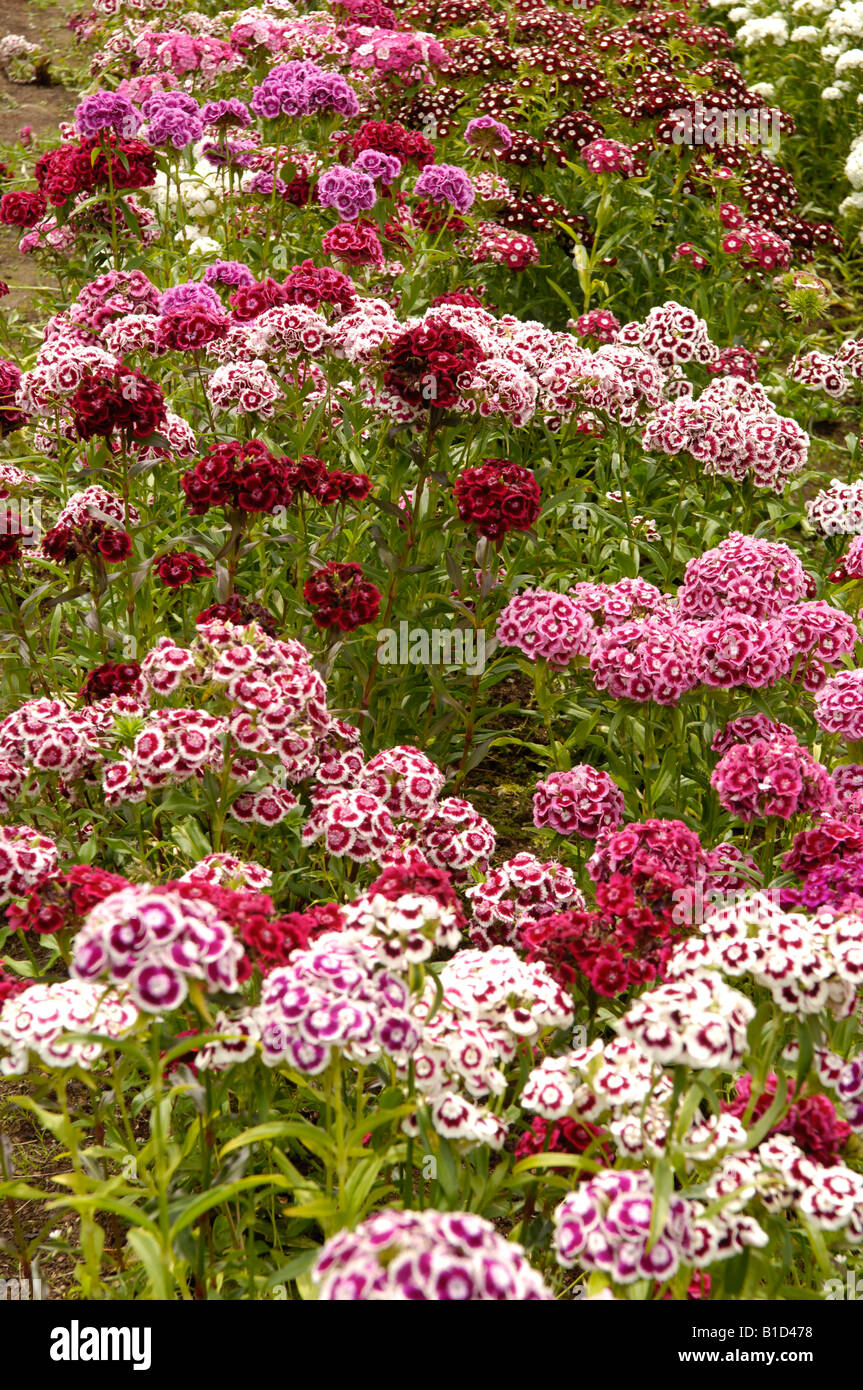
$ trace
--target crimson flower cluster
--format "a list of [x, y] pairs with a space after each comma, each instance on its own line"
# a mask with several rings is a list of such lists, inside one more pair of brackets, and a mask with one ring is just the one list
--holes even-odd
[[105, 699], [133, 694], [138, 691], [141, 672], [140, 664], [134, 661], [119, 663], [109, 661], [89, 672], [79, 694], [86, 704], [92, 704]]
[[160, 579], [170, 589], [178, 589], [198, 579], [212, 576], [214, 572], [211, 567], [192, 551], [184, 550], [175, 550], [161, 557], [156, 561], [154, 568]]
[[39, 188], [53, 206], [62, 206], [80, 194], [90, 193], [99, 188], [129, 191], [151, 186], [155, 182], [156, 164], [155, 152], [148, 144], [136, 138], [119, 138], [104, 131], [100, 139], [92, 138], [64, 144], [41, 155], [35, 165], [35, 176]]
[[108, 437], [116, 430], [129, 435], [134, 440], [145, 440], [167, 422], [164, 399], [160, 386], [137, 370], [119, 365], [114, 369], [98, 368], [83, 379], [70, 400], [76, 430], [81, 438], [88, 440], [96, 436]]
[[324, 505], [339, 504], [348, 500], [361, 501], [366, 497], [371, 489], [371, 481], [368, 475], [338, 470], [329, 470], [322, 459], [309, 455], [303, 455], [296, 462], [286, 457], [281, 460], [287, 466], [289, 482], [295, 498], [308, 495]]
[[355, 563], [330, 562], [314, 572], [304, 586], [303, 594], [313, 611], [314, 621], [319, 628], [333, 628], [343, 631], [350, 631], [376, 618], [380, 609], [381, 593], [372, 583], [364, 579], [361, 567]]
[[529, 469], [500, 458], [488, 458], [481, 466], [464, 469], [455, 482], [454, 494], [460, 518], [476, 527], [480, 535], [499, 542], [508, 532], [529, 530], [540, 514], [541, 490]]
[[129, 886], [129, 881], [123, 877], [88, 865], [74, 865], [69, 870], [42, 880], [22, 904], [10, 904], [6, 910], [8, 925], [14, 930], [33, 931], [41, 935], [55, 934], [60, 931], [77, 929], [92, 908], [116, 891]]
[[213, 446], [180, 480], [191, 515], [200, 515], [215, 507], [224, 507], [245, 512], [271, 512], [278, 506], [288, 506], [293, 498], [287, 462], [275, 458], [262, 442], [253, 440], [246, 443], [231, 441]]
[[[764, 1140], [773, 1134], [788, 1134], [810, 1158], [826, 1166], [840, 1163], [842, 1149], [851, 1135], [851, 1127], [837, 1116], [835, 1107], [828, 1097], [821, 1093], [796, 1100], [786, 1115], [771, 1128]], [[778, 1080], [775, 1072], [769, 1072], [766, 1078], [762, 1092], [751, 1111], [749, 1110], [752, 1092], [752, 1076], [747, 1072], [736, 1081], [734, 1100], [722, 1101], [722, 1110], [738, 1118], [746, 1114], [750, 1128], [767, 1112], [776, 1096]], [[795, 1095], [794, 1081], [790, 1081], [788, 1092], [789, 1100]]]
[[[561, 984], [570, 985], [583, 975], [597, 994], [610, 999], [662, 976], [663, 967], [681, 929], [674, 923], [670, 907], [646, 894], [643, 885], [623, 874], [613, 874], [607, 883], [598, 885], [596, 893], [597, 911], [570, 910], [525, 923], [520, 933], [520, 944], [527, 954], [528, 963], [541, 962]], [[678, 889], [684, 885], [682, 879], [668, 876]]]
[[472, 374], [484, 355], [474, 339], [467, 334], [446, 324], [426, 322], [399, 335], [394, 339], [387, 358], [384, 379], [386, 386], [408, 404], [416, 408], [452, 409], [460, 399], [459, 377]]

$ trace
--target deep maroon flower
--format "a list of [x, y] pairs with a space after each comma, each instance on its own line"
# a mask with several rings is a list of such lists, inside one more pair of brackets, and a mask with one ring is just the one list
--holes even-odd
[[178, 589], [198, 579], [213, 576], [214, 570], [192, 551], [177, 550], [164, 555], [155, 563], [154, 568], [159, 577], [166, 586], [173, 589]]
[[511, 530], [529, 530], [539, 515], [541, 499], [540, 488], [530, 470], [500, 458], [488, 458], [481, 466], [464, 469], [455, 482], [454, 494], [460, 518], [476, 527], [480, 535], [499, 542]]
[[320, 628], [335, 628], [342, 631], [350, 631], [376, 618], [380, 609], [381, 594], [375, 586], [363, 578], [361, 566], [353, 563], [330, 562], [314, 573], [304, 586], [303, 595], [312, 608], [315, 623]]
[[126, 695], [134, 692], [137, 688], [141, 669], [138, 662], [115, 663], [110, 661], [89, 672], [79, 695], [88, 705], [107, 698]]
[[456, 405], [460, 398], [459, 377], [470, 375], [485, 355], [472, 337], [443, 323], [426, 322], [397, 336], [393, 342], [388, 356], [384, 379], [386, 385], [403, 400], [414, 407], [449, 409]]
[[318, 267], [308, 258], [290, 271], [281, 287], [284, 303], [306, 305], [315, 309], [324, 303], [332, 304], [345, 314], [356, 308], [356, 291], [350, 279], [345, 274], [330, 267]]
[[277, 460], [261, 442], [253, 440], [246, 443], [234, 441], [213, 446], [196, 465], [180, 478], [191, 515], [201, 515], [211, 508], [220, 506], [247, 512], [272, 512], [278, 506], [289, 506], [292, 498], [289, 468], [285, 460]]
[[285, 456], [281, 461], [287, 466], [289, 481], [294, 497], [307, 495], [326, 505], [338, 504], [347, 500], [362, 501], [371, 489], [371, 481], [367, 474], [356, 474], [338, 470], [328, 470], [324, 461], [314, 456], [304, 455], [296, 462]]
[[106, 527], [97, 544], [98, 552], [110, 563], [118, 563], [128, 558], [132, 551], [132, 541], [127, 532], [117, 527]]
[[0, 534], [0, 568], [9, 567], [18, 563], [21, 557], [21, 547], [22, 537], [20, 533], [5, 532]]
[[226, 602], [213, 605], [199, 613], [196, 619], [196, 627], [214, 621], [228, 622], [239, 626], [246, 626], [255, 623], [270, 636], [275, 636], [277, 629], [277, 618], [263, 606], [238, 594], [233, 594]]
[[135, 369], [119, 366], [114, 370], [101, 368], [84, 378], [70, 400], [76, 430], [83, 439], [90, 439], [97, 435], [107, 437], [115, 430], [128, 433], [136, 440], [146, 439], [167, 422], [164, 400], [160, 386]]
[[28, 416], [16, 405], [16, 395], [20, 382], [21, 373], [17, 365], [9, 360], [0, 358], [0, 439], [27, 424]]

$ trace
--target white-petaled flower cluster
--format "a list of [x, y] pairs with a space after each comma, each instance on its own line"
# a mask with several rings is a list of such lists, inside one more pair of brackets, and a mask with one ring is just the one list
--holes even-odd
[[505, 1239], [486, 1218], [462, 1212], [385, 1210], [371, 1215], [353, 1231], [341, 1231], [326, 1242], [311, 1273], [322, 1301], [550, 1301], [553, 1295], [529, 1264], [520, 1245]]
[[554, 1245], [558, 1262], [566, 1268], [577, 1266], [606, 1273], [614, 1283], [626, 1285], [644, 1279], [663, 1282], [674, 1276], [681, 1265], [703, 1267], [723, 1258], [730, 1258], [750, 1246], [764, 1247], [769, 1237], [752, 1218], [725, 1210], [708, 1217], [706, 1204], [673, 1192], [656, 1238], [651, 1240], [656, 1193], [651, 1173], [604, 1169], [587, 1179], [556, 1208]]
[[[519, 1099], [521, 1107], [552, 1121], [570, 1117], [593, 1125], [601, 1121], [622, 1156], [635, 1159], [663, 1157], [667, 1150], [674, 1087], [669, 1077], [657, 1072], [656, 1063], [634, 1042], [620, 1037], [606, 1044], [597, 1041], [560, 1057], [547, 1057], [530, 1074]], [[675, 1152], [684, 1154], [689, 1164], [714, 1160], [719, 1153], [745, 1145], [745, 1132], [738, 1119], [726, 1114], [703, 1116], [695, 1114], [685, 1133], [674, 1137]]]
[[511, 859], [491, 870], [483, 882], [467, 889], [464, 894], [470, 901], [473, 919], [470, 925], [470, 938], [476, 946], [486, 948], [496, 945], [516, 946], [520, 928], [547, 915], [585, 906], [584, 896], [577, 886], [573, 872], [556, 861], [541, 861], [528, 852], [520, 852]]
[[154, 886], [142, 884], [110, 894], [89, 913], [74, 942], [70, 974], [78, 980], [92, 981], [101, 977], [127, 985], [133, 1000], [142, 1010], [159, 1014], [180, 1006], [188, 995], [189, 981], [200, 981], [209, 992], [238, 990], [238, 966], [244, 951], [220, 909], [195, 892], [195, 885]]
[[653, 990], [639, 998], [615, 1026], [620, 1035], [634, 1040], [649, 1056], [662, 1065], [688, 1065], [696, 1069], [717, 1068], [732, 1070], [741, 1063], [745, 1052], [747, 1027], [755, 1013], [755, 1007], [746, 997], [728, 986], [718, 973], [691, 975]]
[[181, 881], [192, 882], [202, 882], [218, 886], [223, 886], [237, 890], [245, 888], [256, 890], [264, 890], [272, 885], [272, 873], [263, 866], [254, 861], [245, 861], [227, 853], [215, 853], [204, 857], [191, 869], [181, 876]]
[[829, 488], [822, 489], [812, 498], [806, 501], [807, 518], [812, 526], [825, 536], [846, 535], [857, 535], [863, 533], [863, 479], [857, 479], [847, 484], [838, 479], [832, 479]]
[[0, 827], [0, 904], [30, 891], [45, 877], [55, 872], [58, 860], [58, 851], [54, 841], [25, 825]]
[[810, 1159], [790, 1137], [776, 1134], [763, 1141], [753, 1152], [727, 1155], [707, 1183], [706, 1194], [710, 1201], [723, 1199], [723, 1213], [738, 1211], [757, 1198], [770, 1213], [792, 1211], [823, 1231], [842, 1231], [846, 1241], [857, 1244], [863, 1242], [863, 1176], [842, 1164], [822, 1165]]
[[370, 891], [342, 907], [341, 914], [345, 928], [378, 943], [378, 954], [382, 964], [403, 974], [412, 965], [427, 961], [436, 950], [456, 950], [461, 940], [458, 906], [441, 906], [434, 897], [416, 892], [405, 892], [395, 899]]
[[[99, 1059], [110, 1040], [122, 1038], [133, 1029], [138, 1019], [138, 1009], [125, 990], [110, 989], [72, 979], [58, 983], [34, 985], [7, 1000], [0, 1010], [0, 1075], [25, 1075], [32, 1055], [51, 1068], [79, 1067], [88, 1069]], [[105, 1043], [75, 1039], [70, 1034], [97, 1034], [105, 1037]]]
[[506, 1086], [505, 1067], [515, 1056], [523, 1039], [534, 1040], [547, 1030], [568, 1026], [574, 1018], [570, 998], [541, 964], [524, 964], [511, 948], [500, 946], [487, 951], [461, 950], [441, 970], [436, 981], [428, 980], [421, 998], [413, 1006], [412, 1015], [421, 1029], [421, 1037], [412, 1059], [416, 1089], [428, 1098], [432, 1123], [443, 1136], [471, 1143], [487, 1143], [498, 1150], [506, 1139], [507, 1127], [500, 1117], [475, 1105], [473, 1101], [502, 1096]]
[[756, 894], [709, 915], [701, 925], [702, 937], [690, 939], [676, 947], [667, 966], [668, 974], [682, 981], [703, 979], [702, 971], [719, 971], [733, 978], [748, 976], [769, 991], [780, 1010], [798, 1017], [829, 1011], [837, 1019], [852, 1014], [863, 975], [863, 917], [854, 912], [839, 913], [826, 908], [813, 917], [782, 911], [763, 894]]
[[805, 467], [808, 458], [809, 436], [794, 419], [779, 415], [760, 385], [732, 376], [717, 379], [704, 389], [696, 400], [689, 395], [660, 405], [646, 425], [642, 437], [645, 450], [673, 455], [686, 451], [703, 464], [708, 475], [727, 477], [740, 484], [750, 475], [757, 486], [781, 493], [787, 482]]
[[198, 1058], [198, 1065], [222, 1067], [243, 1058], [258, 1040], [265, 1066], [286, 1065], [309, 1076], [322, 1073], [338, 1053], [361, 1066], [387, 1057], [405, 1065], [417, 1044], [420, 1030], [409, 1013], [410, 998], [406, 983], [396, 975], [380, 968], [377, 940], [366, 940], [351, 933], [325, 932], [308, 949], [293, 952], [290, 965], [272, 970], [264, 979], [260, 1004], [221, 1024], [227, 1045], [207, 1045]]

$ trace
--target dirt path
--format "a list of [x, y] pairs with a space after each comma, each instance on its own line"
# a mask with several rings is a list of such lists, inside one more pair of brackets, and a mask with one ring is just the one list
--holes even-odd
[[[0, 157], [17, 171], [25, 161], [29, 164], [28, 153], [18, 139], [21, 128], [32, 127], [35, 142], [52, 141], [56, 136], [58, 124], [71, 116], [75, 103], [75, 95], [59, 84], [13, 84], [0, 73]], [[0, 37], [13, 33], [39, 43], [45, 53], [60, 63], [75, 41], [66, 21], [72, 7], [65, 4], [38, 4], [31, 0], [0, 0]], [[14, 289], [16, 284], [50, 283], [50, 276], [41, 273], [33, 261], [17, 254], [17, 233], [3, 229], [0, 239], [0, 278], [10, 284], [13, 290], [2, 306], [3, 311], [26, 308], [30, 292]]]

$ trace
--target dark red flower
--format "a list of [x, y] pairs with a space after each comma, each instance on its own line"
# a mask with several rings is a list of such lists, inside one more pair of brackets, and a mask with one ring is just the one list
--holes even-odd
[[459, 378], [471, 375], [474, 369], [483, 359], [484, 354], [473, 338], [459, 330], [442, 323], [431, 322], [422, 324], [397, 336], [391, 345], [384, 377], [385, 384], [407, 403], [415, 407], [451, 409], [460, 399]]
[[102, 535], [97, 542], [97, 548], [100, 554], [110, 563], [118, 563], [128, 558], [132, 551], [132, 541], [128, 533], [117, 527], [105, 527]]
[[41, 192], [12, 191], [0, 196], [0, 223], [23, 228], [32, 228], [44, 217], [47, 205], [45, 195]]
[[166, 586], [173, 589], [178, 589], [200, 578], [211, 577], [215, 571], [193, 552], [178, 550], [164, 555], [155, 563], [154, 568], [159, 577]]
[[115, 430], [127, 433], [135, 440], [144, 440], [166, 423], [165, 401], [160, 386], [135, 369], [119, 366], [115, 369], [101, 368], [84, 378], [70, 400], [76, 430], [83, 439], [90, 439], [97, 435], [107, 437]]
[[221, 506], [248, 512], [271, 512], [278, 506], [289, 506], [292, 498], [290, 471], [285, 460], [277, 460], [261, 442], [255, 440], [244, 443], [233, 441], [213, 446], [194, 467], [181, 477], [181, 483], [191, 515], [199, 515], [214, 507]]
[[141, 668], [138, 662], [115, 663], [110, 661], [89, 672], [78, 695], [89, 705], [107, 698], [126, 695], [137, 691]]
[[368, 894], [379, 894], [392, 901], [407, 894], [414, 894], [433, 898], [441, 907], [454, 910], [460, 927], [466, 925], [466, 919], [449, 875], [446, 871], [432, 866], [421, 859], [408, 863], [387, 866], [380, 875], [369, 887]]
[[335, 628], [342, 631], [350, 631], [374, 619], [379, 614], [381, 597], [379, 590], [363, 578], [361, 567], [354, 563], [330, 562], [314, 573], [304, 586], [303, 594], [313, 610], [314, 621], [319, 628]]
[[252, 600], [248, 600], [237, 594], [233, 594], [226, 602], [213, 605], [199, 613], [196, 619], [196, 625], [201, 626], [213, 621], [229, 622], [242, 627], [256, 622], [267, 635], [275, 636], [277, 629], [277, 618], [266, 608]]
[[491, 458], [485, 460], [481, 466], [465, 469], [456, 480], [454, 494], [460, 518], [476, 527], [481, 535], [493, 540], [500, 540], [509, 530], [528, 530], [538, 518], [542, 493], [529, 469], [510, 463], [503, 459]]

